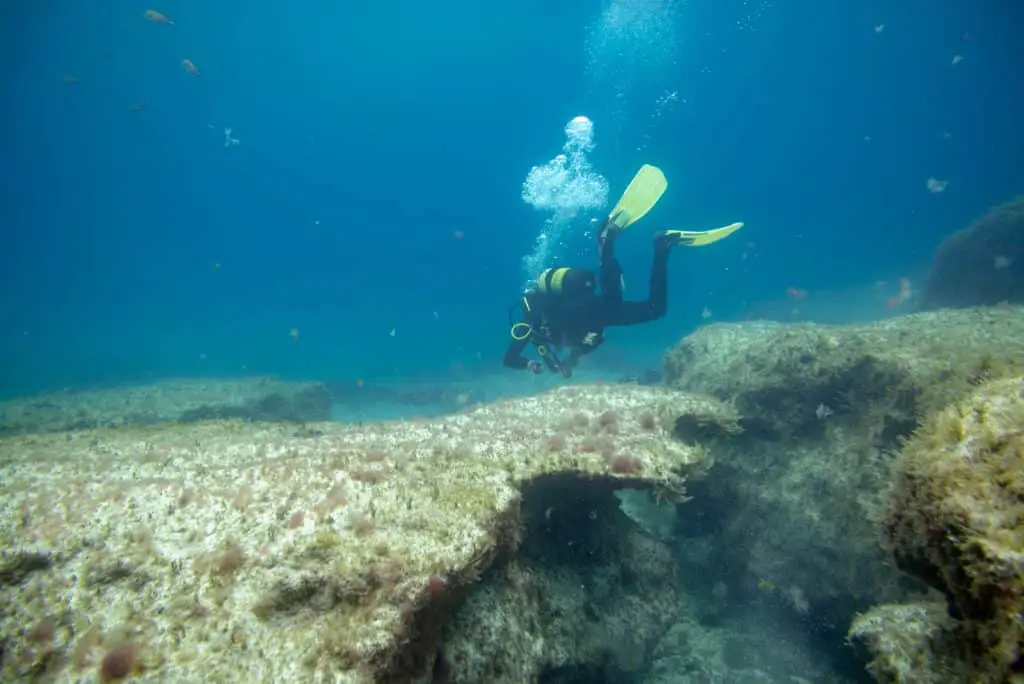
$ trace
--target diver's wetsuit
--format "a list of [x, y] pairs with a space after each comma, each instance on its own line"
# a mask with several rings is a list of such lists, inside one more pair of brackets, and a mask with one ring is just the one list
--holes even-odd
[[[510, 368], [526, 369], [530, 362], [522, 356], [528, 343], [536, 345], [549, 369], [559, 371], [568, 378], [572, 368], [580, 357], [591, 352], [604, 342], [604, 327], [633, 325], [654, 320], [665, 315], [667, 308], [667, 265], [672, 243], [663, 233], [656, 236], [650, 278], [649, 299], [642, 301], [622, 301], [622, 269], [614, 254], [614, 234], [609, 234], [600, 247], [601, 258], [599, 278], [601, 293], [575, 306], [565, 306], [559, 300], [558, 296], [534, 292], [524, 297], [524, 314], [519, 327], [529, 326], [530, 334], [519, 339], [514, 335], [505, 352], [504, 364]], [[559, 360], [554, 350], [569, 347], [570, 353], [565, 359]]]

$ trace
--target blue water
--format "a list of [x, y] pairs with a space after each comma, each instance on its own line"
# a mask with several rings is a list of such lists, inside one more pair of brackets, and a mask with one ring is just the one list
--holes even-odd
[[[669, 316], [642, 328], [611, 331], [607, 357], [655, 359], [666, 346], [701, 323], [704, 306], [719, 320], [743, 318], [759, 302], [784, 299], [788, 286], [815, 292], [853, 290], [923, 270], [940, 238], [1023, 189], [1024, 4], [999, 0], [830, 3], [752, 0], [622, 0], [638, 23], [618, 34], [601, 23], [611, 3], [566, 0], [272, 3], [152, 1], [175, 25], [147, 22], [144, 3], [43, 0], [3, 4], [0, 37], [4, 123], [0, 136], [0, 395], [18, 395], [56, 387], [118, 383], [165, 376], [228, 376], [261, 373], [327, 379], [442, 376], [454, 367], [500, 373], [508, 309], [523, 285], [522, 264], [546, 218], [519, 196], [526, 173], [560, 151], [565, 122], [582, 113], [596, 124], [592, 167], [607, 178], [613, 201], [642, 162], [659, 165], [670, 180], [663, 202], [620, 241], [628, 296], [644, 296], [651, 233], [667, 226], [702, 230], [742, 219], [745, 230], [717, 246], [673, 254]], [[591, 266], [597, 253], [578, 233], [566, 257]], [[926, 190], [928, 177], [950, 181], [943, 194]], [[196, 64], [198, 78], [181, 67], [183, 58]], [[239, 144], [224, 146], [227, 126]]]

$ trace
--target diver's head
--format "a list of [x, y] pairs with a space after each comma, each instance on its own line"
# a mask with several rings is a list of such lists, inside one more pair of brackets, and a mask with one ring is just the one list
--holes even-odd
[[554, 268], [545, 270], [538, 276], [536, 291], [547, 296], [548, 300], [554, 304], [569, 308], [586, 305], [593, 301], [596, 296], [596, 276], [593, 271], [583, 268]]

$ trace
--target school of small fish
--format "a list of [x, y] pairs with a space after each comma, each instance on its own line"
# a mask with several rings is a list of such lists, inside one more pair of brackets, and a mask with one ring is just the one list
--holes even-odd
[[[147, 21], [154, 24], [168, 26], [176, 26], [176, 22], [167, 15], [155, 9], [146, 9], [141, 16]], [[199, 77], [203, 74], [192, 59], [186, 57], [181, 59], [180, 64], [185, 73], [194, 77]], [[150, 106], [149, 101], [137, 101], [129, 105], [129, 110], [136, 113], [148, 110]], [[81, 79], [73, 75], [64, 75], [61, 81], [67, 86], [77, 86], [83, 83]], [[237, 145], [239, 141], [226, 132], [225, 146], [229, 147]]]
[[[912, 297], [912, 288], [909, 278], [901, 278], [899, 293], [884, 300], [889, 309], [899, 307]], [[170, 26], [176, 26], [175, 22], [165, 14], [155, 9], [148, 9], [143, 12], [142, 18], [154, 24]], [[928, 191], [933, 194], [942, 194], [949, 185], [949, 181], [929, 177], [925, 184]], [[195, 63], [190, 58], [183, 58], [180, 63], [183, 70], [194, 78], [202, 75]], [[807, 290], [795, 287], [790, 287], [784, 292], [788, 299], [795, 302], [806, 298]], [[224, 147], [233, 147], [239, 145], [239, 140], [232, 135], [232, 128], [224, 128]], [[141, 112], [149, 109], [149, 103], [145, 101], [132, 103], [128, 108], [133, 112]], [[83, 82], [73, 75], [65, 75], [61, 79], [66, 86], [77, 86]], [[998, 257], [995, 264], [996, 271], [1009, 266], [1009, 260], [1002, 262], [1005, 257]], [[960, 54], [954, 54], [949, 65], [954, 66], [960, 63], [965, 58]], [[701, 318], [707, 321], [713, 314], [706, 305], [701, 312]], [[295, 341], [299, 340], [299, 330], [293, 327], [288, 334]], [[885, 30], [885, 24], [878, 24], [873, 27], [875, 34], [882, 34]], [[463, 236], [463, 231], [455, 230], [452, 237], [460, 240]], [[966, 43], [971, 37], [965, 32], [961, 37], [961, 41]], [[395, 337], [397, 331], [393, 328], [388, 335]], [[950, 138], [950, 133], [943, 133], [943, 138]], [[870, 141], [870, 136], [864, 136], [864, 141]], [[676, 99], [674, 91], [671, 99]], [[748, 256], [744, 251], [743, 258]]]

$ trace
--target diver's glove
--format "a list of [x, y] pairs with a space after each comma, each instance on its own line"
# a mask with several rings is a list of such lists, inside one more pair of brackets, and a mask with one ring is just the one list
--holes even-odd
[[543, 371], [543, 367], [541, 363], [532, 359], [527, 362], [527, 368], [532, 374], [537, 375], [541, 374]]

